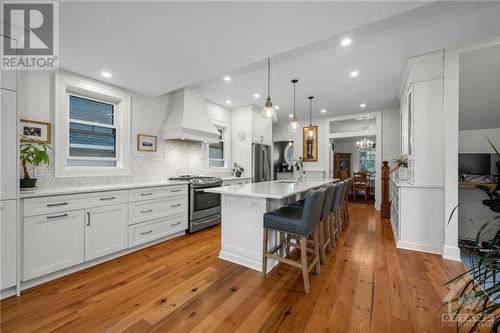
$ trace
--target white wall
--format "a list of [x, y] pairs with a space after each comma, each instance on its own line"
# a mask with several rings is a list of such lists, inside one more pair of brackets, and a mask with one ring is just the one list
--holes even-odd
[[382, 112], [382, 161], [386, 160], [390, 162], [389, 165], [393, 165], [393, 160], [397, 158], [400, 154], [400, 118], [399, 109], [389, 109]]
[[[171, 176], [182, 174], [200, 174], [213, 173], [213, 169], [208, 168], [208, 161], [205, 157], [205, 150], [201, 148], [201, 144], [177, 141], [163, 141], [161, 130], [170, 111], [173, 99], [171, 94], [150, 98], [131, 93], [131, 171], [129, 176], [98, 177], [76, 177], [54, 178], [52, 165], [48, 167], [41, 167], [36, 170], [39, 187], [62, 186], [76, 186], [135, 181], [164, 180]], [[54, 123], [54, 73], [46, 71], [21, 71], [19, 83], [19, 108], [20, 118]], [[207, 111], [211, 119], [226, 123], [230, 129], [231, 119], [231, 111], [221, 106], [208, 101], [206, 101]], [[138, 133], [158, 136], [158, 151], [154, 153], [142, 152], [137, 151], [137, 137]], [[55, 149], [54, 142], [54, 135], [57, 130], [53, 125], [52, 130], [51, 146]]]
[[491, 128], [489, 129], [465, 130], [459, 131], [459, 153], [488, 153], [492, 154], [495, 153], [493, 149], [486, 139], [489, 138], [494, 145], [500, 150], [500, 128]]

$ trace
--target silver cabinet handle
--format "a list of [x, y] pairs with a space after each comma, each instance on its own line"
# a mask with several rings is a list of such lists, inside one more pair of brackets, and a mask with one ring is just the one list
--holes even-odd
[[153, 209], [149, 209], [141, 211], [141, 213], [149, 213], [153, 211]]
[[171, 192], [179, 192], [182, 190], [180, 189], [172, 189]]
[[112, 197], [106, 197], [100, 198], [101, 201], [112, 200], [116, 199], [116, 197], [114, 196]]
[[69, 215], [67, 213], [63, 214], [50, 216], [46, 216], [46, 219], [52, 219], [57, 218], [66, 217]]
[[48, 207], [63, 206], [68, 204], [68, 202], [62, 202], [62, 203], [46, 204], [47, 208]]
[[172, 223], [171, 226], [176, 226], [181, 224], [181, 222], [176, 222], [178, 223]]
[[181, 206], [180, 202], [179, 204], [177, 204], [171, 205], [172, 208]]
[[91, 216], [90, 212], [87, 212], [87, 226], [90, 226], [91, 222], [90, 219], [91, 221]]
[[154, 194], [151, 192], [147, 192], [149, 193], [142, 193], [139, 195], [144, 196], [148, 196]]
[[141, 231], [141, 235], [145, 235], [153, 232], [153, 230], [148, 230], [150, 231], [142, 232]]

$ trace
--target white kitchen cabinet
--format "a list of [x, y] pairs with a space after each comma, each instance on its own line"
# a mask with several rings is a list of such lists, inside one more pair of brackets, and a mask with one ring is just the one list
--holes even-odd
[[17, 205], [16, 200], [6, 200], [0, 202], [0, 251], [1, 249], [0, 258], [1, 262], [0, 271], [0, 289], [4, 289], [12, 287], [16, 285], [16, 272], [17, 266], [16, 262], [17, 236], [16, 238], [17, 212]]
[[128, 234], [128, 204], [123, 204], [87, 209], [85, 212], [85, 262], [108, 254], [110, 254], [127, 248], [128, 242], [127, 236]]
[[84, 262], [84, 210], [76, 210], [78, 211], [64, 212], [28, 217], [24, 218], [23, 261], [23, 280], [27, 280], [63, 269]]
[[179, 232], [185, 231], [188, 227], [188, 222], [187, 215], [182, 215], [165, 217], [134, 225], [129, 227], [129, 247], [133, 247], [145, 243]]
[[1, 131], [1, 149], [0, 154], [1, 158], [0, 167], [0, 199], [2, 200], [15, 199], [17, 195], [17, 184], [18, 180], [17, 173], [17, 118], [16, 110], [17, 100], [17, 93], [14, 91], [0, 89], [1, 93], [0, 97], [1, 99], [0, 125]]

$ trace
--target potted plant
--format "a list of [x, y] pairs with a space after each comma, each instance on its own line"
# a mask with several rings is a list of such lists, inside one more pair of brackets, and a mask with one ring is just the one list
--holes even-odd
[[35, 139], [29, 138], [30, 142], [22, 143], [20, 147], [20, 159], [23, 170], [23, 179], [20, 179], [20, 188], [24, 189], [29, 188], [35, 187], [37, 179], [31, 177], [28, 171], [28, 164], [34, 167], [38, 166], [42, 164], [49, 165], [49, 157], [47, 151], [51, 149], [47, 144]]
[[298, 171], [302, 169], [300, 168], [303, 168], [303, 162], [302, 157], [299, 157], [299, 159], [294, 161], [293, 160], [293, 164], [294, 168]]
[[397, 167], [391, 171], [394, 171], [399, 170], [399, 178], [402, 180], [407, 180], [408, 176], [408, 155], [404, 154], [403, 154], [393, 161], [396, 166]]
[[234, 175], [236, 177], [241, 177], [242, 173], [244, 170], [245, 169], [241, 166], [236, 163], [238, 162], [234, 162], [234, 165], [232, 169], [232, 175]]

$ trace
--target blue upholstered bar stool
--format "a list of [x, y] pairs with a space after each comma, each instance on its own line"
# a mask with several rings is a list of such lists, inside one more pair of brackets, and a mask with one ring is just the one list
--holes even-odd
[[[267, 268], [267, 257], [302, 269], [305, 293], [310, 293], [309, 276], [310, 271], [314, 266], [316, 269], [316, 273], [320, 274], [319, 241], [319, 224], [326, 191], [323, 189], [309, 191], [306, 195], [304, 208], [300, 209], [292, 207], [281, 207], [280, 209], [270, 212], [264, 214], [264, 228], [263, 247], [262, 270], [263, 277], [266, 278]], [[301, 253], [301, 261], [296, 261], [283, 256], [283, 241], [274, 248], [268, 251], [268, 230], [273, 230], [280, 233], [291, 234], [299, 240], [299, 244], [291, 243], [286, 244], [299, 248]], [[308, 238], [312, 234], [313, 238], [314, 250], [308, 249]], [[311, 261], [308, 260], [308, 251], [313, 253]], [[281, 256], [275, 253], [280, 252]]]
[[340, 208], [344, 192], [345, 182], [342, 181], [335, 183], [335, 192], [332, 204], [331, 211], [330, 219], [331, 229], [332, 234], [331, 237], [333, 245], [336, 245], [336, 239], [340, 237]]
[[[332, 183], [324, 186], [325, 192], [325, 198], [321, 213], [321, 218], [319, 228], [320, 259], [322, 264], [326, 263], [326, 251], [332, 252], [332, 246], [331, 233], [329, 219], [331, 211], [332, 203], [334, 196], [335, 191], [335, 187]], [[303, 210], [304, 202], [300, 200], [290, 204], [290, 207], [296, 207]]]
[[348, 223], [348, 216], [347, 205], [349, 193], [350, 190], [352, 185], [352, 179], [350, 178], [345, 180], [344, 179], [344, 183], [340, 205], [339, 220], [339, 234], [340, 236]]

